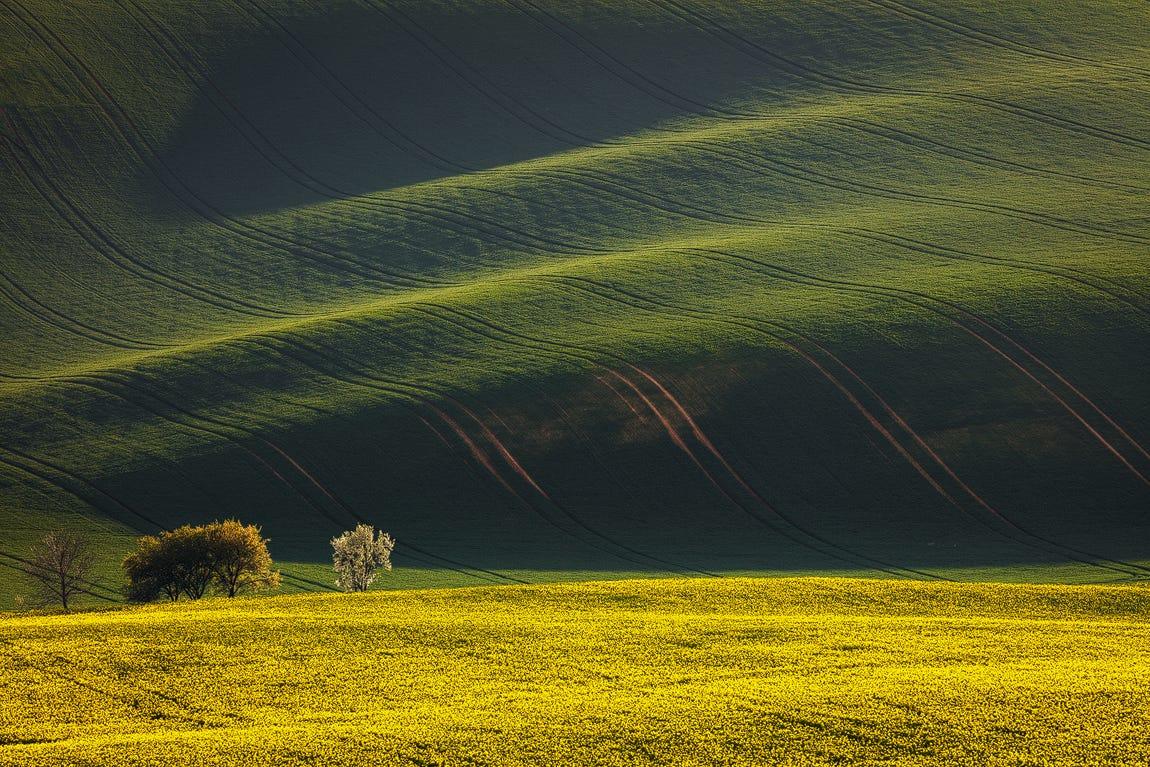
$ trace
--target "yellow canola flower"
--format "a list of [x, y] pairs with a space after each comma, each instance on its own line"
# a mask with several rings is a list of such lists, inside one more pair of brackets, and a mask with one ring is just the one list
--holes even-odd
[[203, 601], [70, 616], [0, 618], [0, 765], [335, 765], [478, 764], [491, 765], [756, 765], [889, 764], [912, 765], [1150, 765], [1150, 590], [1140, 587], [974, 585], [819, 579], [693, 579]]

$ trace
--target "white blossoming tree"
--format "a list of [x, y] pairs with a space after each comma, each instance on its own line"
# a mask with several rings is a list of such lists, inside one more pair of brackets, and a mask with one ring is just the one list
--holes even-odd
[[391, 554], [395, 546], [395, 540], [388, 533], [381, 531], [377, 533], [371, 525], [359, 524], [354, 530], [348, 531], [331, 540], [333, 552], [333, 566], [337, 576], [336, 584], [346, 591], [366, 591], [373, 581], [379, 569], [392, 570]]

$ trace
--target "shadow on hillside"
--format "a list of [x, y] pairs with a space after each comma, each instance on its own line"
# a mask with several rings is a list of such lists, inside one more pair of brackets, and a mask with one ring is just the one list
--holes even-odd
[[189, 33], [182, 41], [213, 63], [204, 76], [198, 97], [184, 113], [168, 143], [164, 162], [208, 198], [235, 214], [265, 211], [402, 186], [542, 156], [640, 131], [755, 92], [761, 105], [795, 87], [793, 77], [665, 14], [644, 17], [634, 9], [586, 8], [576, 21], [499, 4], [385, 4], [372, 1], [325, 7], [320, 15], [290, 15], [261, 2], [225, 21], [213, 16], [199, 26], [212, 31], [202, 42]]

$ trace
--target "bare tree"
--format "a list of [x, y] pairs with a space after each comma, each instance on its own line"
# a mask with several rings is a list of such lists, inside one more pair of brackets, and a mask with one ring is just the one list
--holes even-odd
[[24, 569], [26, 579], [34, 590], [29, 601], [39, 607], [59, 603], [65, 611], [69, 610], [74, 596], [86, 590], [84, 584], [95, 563], [95, 556], [87, 539], [77, 534], [64, 531], [54, 531], [45, 536], [43, 540], [34, 546]]
[[360, 523], [354, 530], [345, 532], [331, 541], [333, 552], [333, 566], [337, 576], [336, 584], [346, 591], [366, 591], [373, 581], [378, 569], [392, 570], [390, 556], [395, 546], [395, 541], [388, 533], [380, 531], [378, 535], [372, 526]]

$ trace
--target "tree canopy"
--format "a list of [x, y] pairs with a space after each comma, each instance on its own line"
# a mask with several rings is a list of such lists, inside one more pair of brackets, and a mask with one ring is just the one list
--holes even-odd
[[195, 600], [212, 590], [233, 597], [242, 592], [276, 587], [279, 583], [279, 573], [272, 568], [272, 561], [259, 527], [242, 524], [234, 519], [197, 526], [188, 525], [153, 536], [139, 538], [137, 549], [124, 560], [123, 566], [129, 582], [128, 597], [134, 601], [152, 601], [162, 596], [176, 602], [182, 595]]

